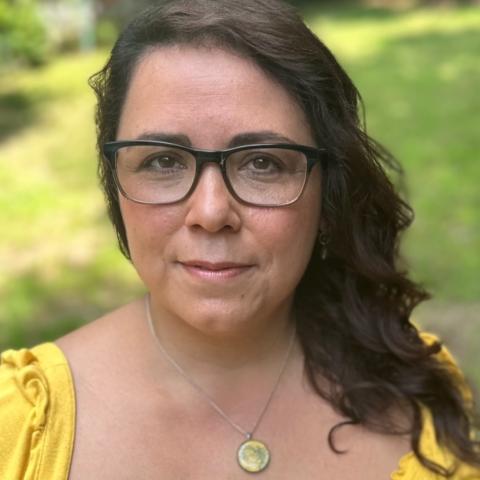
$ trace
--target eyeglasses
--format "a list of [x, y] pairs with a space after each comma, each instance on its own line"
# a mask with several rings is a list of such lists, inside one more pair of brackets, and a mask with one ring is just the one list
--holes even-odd
[[114, 171], [116, 184], [122, 194], [130, 200], [145, 204], [168, 204], [178, 202], [189, 196], [195, 188], [203, 165], [210, 162], [217, 163], [220, 167], [224, 181], [230, 193], [238, 200], [247, 204], [272, 207], [292, 204], [299, 198], [303, 191], [312, 168], [318, 162], [326, 162], [325, 150], [294, 144], [264, 144], [246, 145], [224, 150], [215, 151], [201, 150], [161, 141], [140, 140], [107, 142], [103, 146], [103, 153]]

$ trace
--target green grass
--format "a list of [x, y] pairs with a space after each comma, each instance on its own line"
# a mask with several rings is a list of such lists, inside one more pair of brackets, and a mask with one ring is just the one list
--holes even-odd
[[[331, 48], [359, 87], [366, 105], [368, 131], [400, 159], [406, 170], [409, 198], [416, 211], [416, 221], [406, 237], [405, 253], [412, 267], [412, 275], [432, 290], [437, 300], [419, 310], [417, 317], [421, 323], [441, 332], [454, 347], [470, 376], [480, 386], [480, 357], [475, 346], [480, 344], [480, 283], [477, 279], [480, 268], [480, 172], [478, 128], [480, 65], [477, 54], [480, 50], [480, 8], [414, 10], [398, 12], [349, 8], [310, 13], [309, 24]], [[0, 252], [0, 348], [28, 345], [55, 337], [138, 295], [142, 288], [132, 268], [117, 251], [115, 237], [106, 217], [102, 196], [97, 186], [93, 115], [94, 98], [86, 79], [104, 63], [106, 52], [60, 57], [41, 70], [8, 72], [0, 77]]]

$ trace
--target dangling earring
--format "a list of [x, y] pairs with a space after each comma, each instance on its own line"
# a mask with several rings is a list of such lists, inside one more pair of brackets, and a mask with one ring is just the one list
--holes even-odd
[[327, 258], [327, 247], [330, 240], [330, 238], [328, 234], [324, 232], [320, 231], [317, 238], [317, 241], [320, 246], [320, 256], [323, 261]]

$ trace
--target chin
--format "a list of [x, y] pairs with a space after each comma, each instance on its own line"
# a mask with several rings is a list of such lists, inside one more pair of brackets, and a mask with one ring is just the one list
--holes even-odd
[[182, 319], [184, 323], [192, 328], [209, 336], [226, 338], [236, 336], [241, 333], [245, 333], [251, 330], [252, 323], [260, 317], [259, 312], [253, 310], [245, 311], [244, 305], [234, 304], [226, 304], [224, 300], [212, 301], [205, 302], [191, 302], [193, 308], [181, 311], [177, 311], [176, 316]]
[[216, 312], [198, 312], [195, 316], [195, 320], [191, 317], [188, 318], [187, 323], [197, 330], [214, 337], [226, 337], [235, 336], [250, 329], [251, 325], [251, 321], [243, 315], [226, 311], [222, 312], [214, 311]]

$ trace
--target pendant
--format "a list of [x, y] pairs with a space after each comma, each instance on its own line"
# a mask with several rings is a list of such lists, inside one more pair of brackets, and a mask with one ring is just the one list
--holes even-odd
[[252, 473], [257, 473], [263, 471], [268, 466], [270, 459], [270, 453], [267, 447], [263, 442], [257, 440], [249, 439], [240, 445], [237, 454], [238, 464], [246, 471]]

